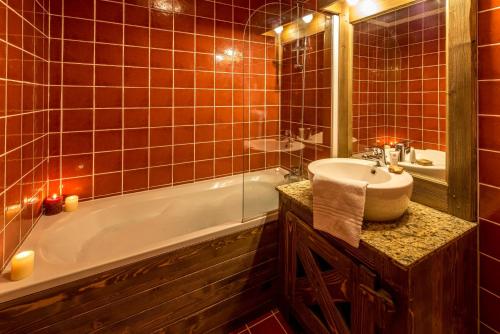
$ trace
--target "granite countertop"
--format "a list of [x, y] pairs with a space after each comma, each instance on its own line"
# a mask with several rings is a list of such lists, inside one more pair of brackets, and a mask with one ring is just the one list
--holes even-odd
[[[409, 266], [418, 261], [437, 249], [475, 227], [475, 223], [469, 222], [420, 204], [414, 202], [410, 202], [408, 210], [402, 217], [395, 221], [382, 223], [370, 222], [364, 222], [361, 235], [361, 243], [365, 243], [390, 257], [403, 266]], [[277, 190], [283, 195], [292, 199], [294, 203], [312, 211], [312, 191], [310, 182], [307, 180], [278, 186]]]

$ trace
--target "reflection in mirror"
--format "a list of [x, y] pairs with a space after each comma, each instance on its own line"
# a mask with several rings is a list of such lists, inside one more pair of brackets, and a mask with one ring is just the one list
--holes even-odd
[[385, 146], [387, 159], [390, 151], [399, 150], [399, 162], [407, 171], [429, 177], [446, 180], [446, 28], [445, 0], [426, 0], [353, 24], [353, 93], [352, 100], [353, 154], [363, 153], [372, 146]]
[[[248, 155], [250, 168], [259, 157], [264, 157], [263, 161], [273, 161], [297, 177], [306, 176], [308, 163], [318, 159], [330, 157], [332, 149], [332, 109], [331, 105], [332, 93], [332, 17], [310, 10], [302, 1], [289, 8], [277, 2], [262, 6], [248, 21], [244, 71], [245, 97], [249, 104], [248, 113], [245, 117], [248, 122], [248, 135], [244, 148]], [[256, 61], [254, 39], [261, 39], [265, 37], [267, 43], [265, 51], [266, 65], [264, 74], [254, 66]], [[261, 96], [266, 108], [262, 108], [260, 103], [255, 103], [256, 95], [260, 93], [257, 82], [262, 82], [267, 91]], [[279, 115], [269, 116], [269, 104], [279, 105]], [[269, 12], [274, 9], [279, 9], [279, 15], [270, 20]], [[269, 94], [279, 93], [279, 98], [274, 98], [275, 103], [270, 103]]]

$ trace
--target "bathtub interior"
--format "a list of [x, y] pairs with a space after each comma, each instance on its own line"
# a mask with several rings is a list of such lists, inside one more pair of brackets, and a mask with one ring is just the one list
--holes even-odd
[[[65, 220], [73, 220], [73, 224], [55, 223], [52, 229], [41, 237], [40, 244], [41, 257], [52, 263], [85, 263], [93, 261], [95, 250], [103, 250], [102, 258], [112, 258], [128, 253], [132, 250], [139, 250], [149, 248], [156, 248], [165, 242], [166, 235], [169, 240], [210, 231], [214, 231], [262, 216], [278, 208], [278, 195], [274, 187], [284, 182], [282, 170], [270, 170], [252, 174], [245, 178], [243, 187], [240, 177], [230, 177], [178, 187], [167, 193], [161, 190], [124, 196], [118, 202], [113, 198], [84, 203], [78, 214], [68, 214]], [[246, 199], [245, 203], [242, 202], [243, 192]], [[243, 205], [246, 209], [242, 218]], [[73, 251], [67, 252], [70, 247]]]
[[[242, 217], [243, 221], [257, 217], [278, 209], [279, 198], [275, 186], [285, 183], [284, 171], [279, 168], [274, 176], [272, 171], [269, 175], [260, 175], [256, 174], [252, 175], [245, 175], [243, 182], [243, 200], [241, 203], [243, 206], [243, 215]], [[271, 187], [268, 185], [274, 185]]]

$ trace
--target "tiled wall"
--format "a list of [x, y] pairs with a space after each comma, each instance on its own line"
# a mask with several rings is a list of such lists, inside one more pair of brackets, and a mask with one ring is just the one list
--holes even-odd
[[[251, 12], [247, 28], [243, 34], [242, 48], [237, 48], [243, 52], [244, 62], [239, 74], [236, 74], [234, 84], [235, 93], [234, 98], [235, 105], [233, 110], [234, 114], [235, 135], [242, 130], [243, 139], [237, 134], [236, 149], [233, 153], [233, 168], [233, 172], [239, 172], [267, 168], [278, 167], [280, 163], [279, 153], [272, 149], [266, 144], [259, 146], [258, 142], [265, 138], [272, 140], [276, 139], [279, 134], [279, 106], [280, 102], [279, 89], [279, 68], [276, 60], [277, 48], [275, 37], [262, 35], [279, 25], [282, 6], [277, 3], [272, 3]], [[243, 123], [239, 123], [241, 118], [240, 112], [243, 113]]]
[[[252, 90], [245, 88], [250, 97], [245, 99], [243, 92], [243, 50], [244, 25], [251, 11], [265, 2], [251, 0], [218, 1], [92, 0], [55, 0], [51, 11], [52, 25], [51, 73], [55, 75], [51, 88], [50, 135], [50, 187], [52, 192], [77, 193], [84, 199], [94, 198], [217, 177], [243, 171], [244, 138], [244, 123], [255, 114], [266, 126], [265, 133], [249, 130], [250, 134], [277, 135], [277, 92], [262, 76], [252, 82]], [[274, 70], [266, 58], [266, 39], [252, 40], [253, 74], [265, 74]], [[257, 153], [249, 161], [252, 169], [278, 165], [265, 160], [265, 154]]]
[[359, 140], [353, 146], [355, 153], [368, 145], [394, 142], [406, 139], [410, 140], [413, 147], [446, 150], [446, 88], [445, 1], [428, 0], [354, 25], [354, 51], [353, 114], [353, 136]]
[[500, 333], [500, 319], [499, 315], [500, 305], [500, 152], [500, 101], [498, 97], [500, 90], [500, 1], [479, 1], [478, 28], [478, 80], [478, 103], [479, 107], [478, 111], [479, 177], [480, 261], [480, 309], [481, 333]]
[[386, 61], [388, 50], [386, 50], [387, 28], [381, 25], [377, 25], [369, 21], [354, 25], [353, 34], [353, 94], [352, 98], [353, 128], [353, 152], [358, 152], [361, 148], [373, 145], [378, 142], [381, 143], [388, 141], [386, 137], [387, 127], [387, 109], [395, 104], [386, 104], [387, 96], [387, 86], [388, 74], [386, 68]]
[[[281, 163], [284, 168], [300, 167], [301, 157], [305, 172], [308, 163], [315, 160], [330, 157], [331, 151], [331, 42], [331, 31], [318, 33], [301, 39], [298, 45], [296, 40], [283, 45], [281, 87], [281, 132], [288, 130], [292, 137], [299, 137], [299, 128], [303, 127], [310, 136], [307, 140], [301, 142], [305, 145], [301, 155], [301, 151], [281, 152]], [[301, 51], [298, 56], [294, 49], [304, 47], [304, 40], [306, 49], [305, 62]]]
[[4, 1], [0, 0], [0, 201], [3, 206], [0, 216], [0, 269], [4, 267], [10, 257], [35, 224], [41, 214], [41, 200], [45, 197], [47, 181], [47, 140], [48, 78], [49, 72], [48, 63], [49, 45], [48, 41], [49, 29], [48, 0]]

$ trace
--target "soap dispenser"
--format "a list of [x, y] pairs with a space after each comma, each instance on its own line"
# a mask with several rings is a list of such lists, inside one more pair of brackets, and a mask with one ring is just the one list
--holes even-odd
[[414, 148], [412, 146], [410, 149], [410, 161], [413, 165], [416, 161], [416, 153]]

